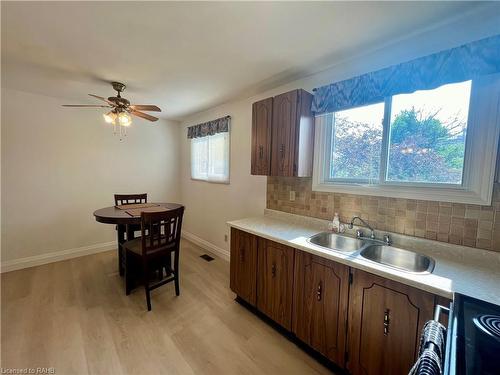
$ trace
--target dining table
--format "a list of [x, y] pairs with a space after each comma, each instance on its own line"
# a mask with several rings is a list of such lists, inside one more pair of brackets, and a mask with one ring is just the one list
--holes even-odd
[[182, 207], [182, 205], [177, 203], [161, 203], [151, 202], [151, 203], [114, 206], [107, 207], [96, 210], [93, 214], [97, 222], [115, 225], [118, 232], [118, 265], [119, 273], [122, 277], [124, 273], [124, 265], [123, 244], [124, 242], [135, 238], [134, 232], [140, 228], [141, 222], [141, 212], [164, 211], [172, 210]]

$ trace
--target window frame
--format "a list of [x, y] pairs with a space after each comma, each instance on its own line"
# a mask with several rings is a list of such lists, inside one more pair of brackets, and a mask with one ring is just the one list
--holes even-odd
[[[208, 143], [208, 138], [222, 133], [217, 133], [213, 135], [209, 135], [202, 137], [194, 138], [190, 139], [190, 176], [191, 180], [204, 182], [216, 184], [223, 184], [228, 185], [230, 184], [231, 156], [231, 133], [229, 128], [227, 132], [227, 146], [226, 144], [227, 150], [227, 174], [226, 179], [222, 180], [214, 179], [210, 179], [208, 172], [207, 174], [207, 178], [199, 178], [193, 176], [193, 141], [196, 139], [201, 139], [206, 138]], [[211, 150], [207, 144], [208, 152]], [[208, 167], [210, 164], [208, 161]]]
[[379, 179], [373, 183], [365, 180], [343, 179], [348, 181], [329, 178], [329, 153], [331, 149], [331, 121], [327, 121], [323, 118], [332, 114], [324, 114], [316, 117], [314, 164], [312, 185], [313, 191], [344, 193], [437, 201], [471, 204], [490, 205], [492, 196], [500, 130], [500, 74], [495, 74], [472, 80], [464, 158], [464, 166], [461, 185], [441, 183], [421, 183], [394, 181], [386, 181], [388, 162], [388, 147], [390, 127], [390, 114], [392, 98], [384, 99], [385, 106], [384, 115]]

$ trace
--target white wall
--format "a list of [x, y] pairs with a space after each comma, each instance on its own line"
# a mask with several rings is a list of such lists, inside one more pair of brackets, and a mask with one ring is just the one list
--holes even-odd
[[112, 128], [103, 121], [100, 111], [95, 109], [73, 109], [61, 107], [67, 100], [43, 96], [2, 88], [1, 180], [2, 200], [1, 223], [2, 263], [13, 260], [113, 241], [116, 237], [114, 226], [97, 223], [93, 216], [94, 209], [114, 205], [113, 193], [138, 193], [147, 192], [151, 201], [179, 201], [179, 124], [163, 120], [153, 123], [135, 118], [123, 143], [113, 133]]
[[[219, 248], [227, 251], [230, 245], [224, 241], [224, 235], [229, 233], [225, 221], [261, 214], [265, 206], [266, 177], [250, 176], [251, 104], [257, 100], [297, 88], [310, 89], [444, 49], [500, 32], [500, 16], [487, 10], [415, 35], [377, 50], [364, 51], [349, 60], [341, 61], [324, 71], [244, 99], [239, 99], [184, 119], [180, 127], [174, 122], [160, 121], [154, 125], [137, 118], [126, 140], [120, 143], [95, 109], [65, 109], [59, 106], [67, 100], [38, 95], [2, 88], [1, 179], [1, 250], [2, 262], [114, 241], [114, 226], [96, 223], [92, 215], [94, 209], [113, 204], [113, 193], [148, 192], [151, 201], [182, 201], [186, 207], [184, 230]], [[190, 180], [190, 151], [186, 133], [187, 126], [226, 115], [232, 115], [231, 154], [231, 181], [229, 186]]]
[[[430, 29], [392, 43], [378, 50], [360, 51], [359, 55], [348, 60], [342, 61], [324, 71], [258, 94], [249, 98], [237, 100], [191, 116], [184, 119], [180, 136], [181, 150], [181, 199], [187, 208], [183, 226], [184, 230], [226, 252], [229, 250], [229, 243], [224, 241], [224, 236], [230, 233], [225, 223], [230, 220], [263, 214], [266, 203], [266, 177], [250, 176], [250, 161], [252, 106], [252, 102], [298, 88], [302, 88], [311, 92], [313, 88], [386, 67], [401, 62], [406, 61], [488, 36], [500, 33], [500, 15], [489, 13], [487, 9], [447, 24], [440, 25], [435, 29]], [[186, 127], [227, 115], [231, 115], [231, 180], [229, 185], [220, 185], [190, 180], [190, 150]]]

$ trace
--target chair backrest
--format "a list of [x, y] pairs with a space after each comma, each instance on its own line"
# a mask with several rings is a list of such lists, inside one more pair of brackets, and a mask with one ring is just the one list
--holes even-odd
[[184, 207], [183, 206], [172, 210], [157, 212], [141, 212], [141, 223], [142, 251], [143, 255], [169, 248], [177, 251], [179, 247], [181, 235], [182, 220], [184, 211]]
[[114, 195], [115, 203], [116, 206], [123, 205], [132, 204], [143, 203], [147, 203], [147, 193], [143, 193], [145, 194], [116, 194]]

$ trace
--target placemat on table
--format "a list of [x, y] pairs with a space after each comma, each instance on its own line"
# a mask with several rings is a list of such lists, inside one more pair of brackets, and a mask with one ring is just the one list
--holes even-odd
[[156, 207], [142, 208], [138, 208], [127, 210], [124, 211], [131, 216], [135, 217], [139, 217], [141, 216], [141, 212], [157, 212], [168, 211], [168, 208], [160, 206], [154, 206]]
[[158, 204], [150, 203], [135, 203], [137, 204], [132, 204], [120, 205], [114, 206], [117, 208], [123, 210], [133, 209], [140, 208], [146, 208], [159, 206]]

